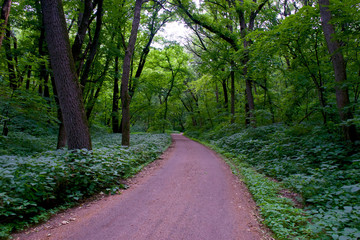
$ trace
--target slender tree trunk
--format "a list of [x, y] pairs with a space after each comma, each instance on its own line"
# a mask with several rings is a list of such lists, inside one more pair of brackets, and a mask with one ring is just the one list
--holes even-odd
[[79, 63], [82, 46], [86, 35], [86, 32], [91, 22], [90, 19], [94, 7], [92, 1], [93, 0], [85, 0], [84, 3], [84, 9], [82, 13], [80, 14], [81, 18], [79, 21], [78, 29], [74, 42], [72, 46], [72, 52], [75, 64], [76, 65], [78, 70], [79, 70], [78, 61]]
[[92, 64], [95, 58], [96, 53], [98, 48], [100, 35], [102, 24], [102, 13], [103, 9], [102, 4], [103, 6], [103, 0], [98, 0], [98, 6], [96, 16], [97, 21], [96, 22], [96, 27], [92, 43], [91, 43], [89, 55], [88, 56], [80, 79], [80, 83], [83, 91], [84, 91], [89, 75]]
[[[88, 120], [89, 121], [91, 114], [94, 108], [101, 91], [105, 78], [106, 75], [109, 68], [109, 66], [111, 59], [109, 56], [107, 56], [105, 66], [103, 67], [103, 71], [99, 77], [94, 81], [96, 84], [96, 85], [92, 87], [90, 96], [88, 99], [88, 101], [85, 108], [86, 112], [86, 116]], [[97, 87], [95, 91], [95, 86]]]
[[10, 86], [13, 90], [16, 90], [18, 87], [17, 79], [16, 78], [14, 61], [13, 56], [13, 52], [11, 48], [11, 33], [9, 23], [8, 25], [8, 29], [6, 29], [6, 35], [4, 45], [5, 50], [6, 54], [7, 63], [8, 69], [8, 75]]
[[250, 119], [249, 106], [247, 94], [247, 92], [245, 89], [245, 126], [251, 125], [250, 124]]
[[252, 84], [251, 80], [247, 79], [246, 80], [246, 94], [248, 105], [248, 110], [250, 121], [250, 122], [254, 128], [256, 125], [256, 123], [254, 113], [255, 107], [253, 95], [252, 90]]
[[112, 115], [112, 129], [113, 133], [119, 133], [120, 129], [119, 128], [119, 87], [119, 56], [116, 56], [115, 59], [115, 72], [114, 83], [113, 96]]
[[2, 44], [2, 43], [4, 36], [6, 27], [8, 23], [8, 19], [10, 12], [12, 0], [4, 0], [4, 2], [1, 9], [0, 22], [0, 49]]
[[122, 145], [126, 146], [130, 146], [130, 100], [129, 89], [128, 89], [131, 66], [131, 61], [136, 41], [138, 29], [140, 22], [141, 9], [143, 0], [136, 0], [135, 5], [134, 17], [130, 36], [128, 46], [125, 55], [123, 65], [123, 71], [121, 85], [121, 89], [122, 111]]
[[230, 73], [231, 83], [231, 123], [234, 123], [235, 119], [235, 73], [232, 69]]
[[69, 37], [67, 31], [65, 18], [61, 0], [41, 0], [43, 19], [46, 35], [46, 39], [49, 51], [50, 58], [61, 109], [67, 136], [68, 146], [69, 149], [80, 149], [82, 148], [91, 149], [91, 140], [84, 108], [81, 90], [79, 85], [74, 62], [71, 51]]
[[26, 86], [25, 85], [26, 90], [29, 90], [30, 89], [30, 85], [31, 71], [32, 66], [30, 65], [28, 65], [27, 73]]
[[100, 94], [103, 82], [102, 80], [99, 84], [99, 85], [96, 90], [94, 95], [93, 95], [88, 103], [88, 105], [86, 107], [86, 116], [89, 122], [91, 114], [93, 109], [94, 109], [96, 102], [96, 101], [98, 98]]
[[[47, 84], [49, 79], [49, 75], [48, 70], [46, 66], [45, 62], [41, 62], [40, 67], [40, 75], [39, 94], [44, 97], [49, 96], [49, 90]], [[48, 54], [45, 49], [44, 51], [45, 41], [45, 30], [43, 25], [43, 21], [41, 15], [41, 13], [38, 13], [39, 17], [39, 21], [41, 25], [40, 35], [38, 45], [38, 50], [40, 57], [44, 57], [48, 55]]]
[[227, 87], [226, 83], [227, 79], [223, 79], [222, 81], [222, 85], [224, 97], [224, 108], [226, 111], [227, 113], [228, 111], [228, 94]]
[[[335, 33], [335, 29], [331, 22], [332, 17], [331, 12], [329, 8], [330, 3], [329, 0], [319, 0], [321, 20], [322, 20], [322, 26], [326, 41], [329, 53], [331, 54], [331, 59], [335, 75], [336, 88], [335, 86], [337, 105], [341, 121], [344, 123], [349, 119], [353, 118], [352, 112], [348, 107], [350, 103], [348, 91], [348, 88], [344, 86], [347, 79], [345, 61], [340, 49], [340, 45], [338, 41], [333, 37]], [[343, 124], [342, 128], [345, 139], [350, 140], [354, 143], [358, 138], [356, 128], [353, 124], [349, 125]]]

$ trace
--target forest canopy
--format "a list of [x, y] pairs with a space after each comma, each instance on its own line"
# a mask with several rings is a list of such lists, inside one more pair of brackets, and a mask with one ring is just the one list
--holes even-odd
[[[245, 128], [280, 123], [288, 125], [301, 124], [321, 125], [353, 142], [359, 138], [356, 130], [359, 126], [359, 38], [359, 1], [323, 1], [267, 0], [261, 1], [239, 0], [190, 2], [186, 0], [162, 1], [140, 1], [139, 25], [133, 51], [125, 68], [124, 61], [129, 45], [134, 19], [135, 2], [118, 0], [86, 0], [81, 1], [52, 1], [63, 6], [66, 30], [74, 66], [74, 73], [79, 90], [80, 111], [79, 119], [86, 119], [82, 128], [106, 128], [113, 132], [122, 132], [123, 102], [127, 91], [129, 107], [128, 118], [132, 131], [151, 131], [206, 129], [213, 128], [220, 124], [238, 124]], [[61, 95], [56, 88], [56, 71], [51, 63], [51, 43], [47, 43], [47, 35], [58, 37], [53, 33], [46, 34], [46, 11], [40, 0], [24, 1], [13, 1], [5, 0], [2, 7], [1, 86], [1, 128], [3, 136], [24, 132], [31, 134], [45, 134], [57, 132], [60, 125], [58, 147], [65, 147], [65, 130], [67, 126], [70, 141], [77, 133], [72, 133], [63, 116], [71, 104], [61, 107]], [[169, 41], [159, 35], [167, 22], [182, 21], [186, 24], [188, 36], [181, 44]], [[128, 85], [121, 91], [123, 71], [128, 71]], [[70, 122], [75, 118], [72, 111]], [[78, 121], [75, 128], [81, 128]], [[60, 65], [53, 61], [57, 69]]]

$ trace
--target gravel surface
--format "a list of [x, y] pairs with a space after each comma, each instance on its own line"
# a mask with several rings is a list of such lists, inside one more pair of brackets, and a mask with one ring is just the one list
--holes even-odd
[[100, 196], [97, 200], [85, 203], [79, 207], [67, 211], [56, 216], [46, 223], [13, 236], [16, 239], [41, 239], [108, 240], [112, 239], [127, 240], [195, 240], [270, 239], [268, 230], [258, 223], [256, 207], [246, 187], [231, 172], [230, 168], [211, 150], [179, 134], [173, 134], [174, 144], [160, 159], [156, 161], [134, 178], [128, 181], [130, 188], [115, 196]]

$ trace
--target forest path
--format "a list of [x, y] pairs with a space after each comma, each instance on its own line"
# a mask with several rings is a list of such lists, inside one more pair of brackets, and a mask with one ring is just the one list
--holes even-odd
[[212, 151], [202, 145], [179, 134], [173, 134], [174, 144], [156, 164], [142, 172], [132, 180], [133, 186], [119, 195], [111, 196], [60, 214], [45, 224], [25, 233], [14, 235], [15, 239], [42, 239], [107, 240], [111, 239], [128, 240], [181, 240], [230, 240], [241, 239], [246, 240], [267, 238], [264, 229], [256, 220], [256, 208], [251, 196], [246, 188], [231, 171], [224, 161]]

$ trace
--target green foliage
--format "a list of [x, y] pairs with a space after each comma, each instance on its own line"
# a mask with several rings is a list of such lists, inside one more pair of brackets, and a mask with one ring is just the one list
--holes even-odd
[[19, 89], [14, 91], [7, 86], [7, 83], [0, 78], [0, 102], [2, 103], [0, 106], [0, 131], [2, 129], [6, 120], [10, 132], [24, 132], [36, 136], [44, 134], [54, 133], [55, 129], [55, 124], [57, 121], [56, 116], [49, 106], [50, 99], [45, 99], [37, 93]]
[[35, 136], [22, 132], [10, 132], [8, 136], [0, 136], [0, 155], [16, 155], [25, 156], [46, 151], [50, 149], [56, 149], [56, 135]]
[[[280, 239], [287, 239], [292, 235], [287, 235], [285, 230], [280, 226], [284, 226], [284, 219], [291, 221], [291, 226], [298, 229], [293, 234], [297, 232], [305, 234], [311, 234], [311, 239], [357, 239], [360, 235], [360, 207], [360, 186], [359, 182], [360, 176], [360, 153], [355, 150], [358, 146], [341, 141], [338, 136], [323, 128], [304, 125], [299, 125], [291, 127], [286, 127], [282, 125], [272, 125], [264, 127], [250, 128], [231, 134], [224, 132], [221, 127], [215, 131], [196, 136], [205, 139], [224, 151], [240, 159], [235, 165], [242, 169], [246, 162], [256, 170], [266, 175], [282, 181], [283, 186], [301, 194], [306, 208], [305, 217], [312, 220], [309, 227], [305, 227], [302, 217], [294, 215], [294, 211], [301, 211], [296, 209], [289, 211], [284, 208], [273, 205], [267, 205], [261, 198], [257, 196], [259, 184], [246, 180], [250, 189], [259, 205], [266, 224], [271, 228]], [[240, 170], [243, 176], [248, 174], [247, 170]], [[252, 173], [250, 178], [255, 178], [256, 173]], [[281, 212], [290, 212], [286, 217]]]
[[94, 151], [80, 150], [73, 151], [63, 150], [43, 152], [30, 157], [10, 156], [0, 156], [0, 193], [1, 197], [0, 214], [3, 226], [1, 232], [11, 230], [14, 222], [28, 219], [60, 204], [75, 202], [89, 196], [102, 191], [115, 194], [121, 186], [119, 180], [131, 176], [139, 171], [143, 166], [157, 158], [170, 144], [170, 136], [165, 134], [137, 134], [132, 136], [131, 147], [127, 148], [121, 147], [121, 134], [109, 134], [94, 138]]

